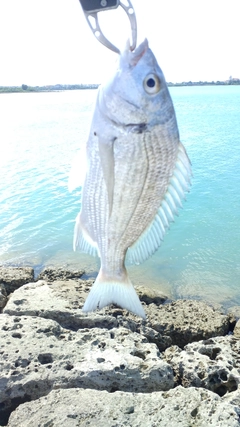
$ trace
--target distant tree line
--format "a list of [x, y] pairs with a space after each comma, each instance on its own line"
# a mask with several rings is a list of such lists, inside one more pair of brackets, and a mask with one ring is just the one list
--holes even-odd
[[191, 81], [178, 83], [167, 82], [168, 86], [196, 86], [215, 85], [240, 85], [240, 79], [234, 78], [235, 79], [230, 79], [226, 81], [210, 81], [212, 82], [206, 81], [202, 81], [194, 82]]
[[[53, 85], [37, 86], [31, 86], [24, 84], [21, 86], [0, 86], [0, 93], [24, 92], [47, 92], [54, 91], [73, 90], [94, 89], [98, 88], [99, 84], [76, 84], [72, 85], [64, 84], [66, 85], [60, 84]], [[192, 81], [177, 83], [168, 82], [167, 85], [171, 87], [174, 86], [195, 86], [218, 85], [240, 85], [240, 79], [230, 77], [229, 80], [223, 81], [211, 81], [213, 82], [204, 81], [192, 82]]]
[[67, 85], [58, 84], [54, 85], [36, 86], [31, 86], [24, 84], [21, 85], [23, 86], [0, 86], [0, 93], [21, 92], [47, 92], [52, 91], [73, 90], [94, 89], [98, 88], [99, 84], [81, 84]]

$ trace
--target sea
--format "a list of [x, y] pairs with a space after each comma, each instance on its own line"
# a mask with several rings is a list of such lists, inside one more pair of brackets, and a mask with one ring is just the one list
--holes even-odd
[[[193, 299], [203, 300], [211, 304], [220, 304], [225, 310], [240, 305], [240, 86], [216, 86], [201, 86], [171, 87], [170, 91], [175, 108], [182, 142], [185, 146], [192, 163], [193, 176], [191, 189], [177, 217], [167, 233], [159, 250], [148, 260], [139, 266], [131, 265], [127, 269], [134, 285], [142, 285], [159, 290], [172, 299]], [[99, 268], [99, 259], [79, 252], [73, 252], [72, 244], [75, 219], [80, 209], [80, 189], [68, 192], [68, 178], [72, 163], [82, 145], [87, 139], [97, 93], [96, 89], [39, 93], [22, 93], [0, 94], [0, 266], [32, 266], [37, 276], [44, 267], [52, 267], [85, 270], [84, 278], [95, 278]]]

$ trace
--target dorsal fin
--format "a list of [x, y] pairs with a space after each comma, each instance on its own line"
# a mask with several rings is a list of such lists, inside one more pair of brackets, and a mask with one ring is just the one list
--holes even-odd
[[136, 242], [127, 250], [126, 261], [135, 264], [140, 264], [149, 258], [160, 246], [166, 232], [170, 225], [170, 223], [174, 221], [174, 215], [178, 215], [178, 208], [182, 206], [181, 200], [185, 198], [185, 192], [189, 190], [191, 183], [191, 163], [183, 146], [180, 142], [177, 159], [172, 177], [171, 177], [167, 191], [164, 198], [161, 203], [157, 213], [153, 221]]

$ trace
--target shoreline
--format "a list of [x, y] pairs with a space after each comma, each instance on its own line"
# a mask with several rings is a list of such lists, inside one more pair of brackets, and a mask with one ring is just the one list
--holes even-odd
[[[79, 263], [66, 263], [62, 267], [60, 263], [39, 264], [27, 263], [24, 262], [20, 263], [4, 262], [0, 264], [0, 286], [1, 284], [1, 270], [27, 270], [32, 271], [32, 282], [36, 282], [44, 277], [45, 271], [49, 273], [51, 277], [52, 273], [57, 281], [58, 275], [57, 270], [61, 281], [65, 278], [72, 279], [70, 278], [77, 279], [76, 272], [80, 272], [82, 281], [88, 281], [92, 283], [95, 281], [99, 271], [99, 267], [89, 270], [89, 266], [85, 265], [79, 269]], [[213, 308], [219, 310], [226, 315], [233, 313], [240, 320], [240, 303], [233, 301], [229, 304], [228, 299], [219, 301], [210, 296], [210, 297], [201, 294], [195, 295], [190, 295], [186, 294], [182, 295], [176, 295], [176, 293], [171, 291], [171, 283], [167, 288], [161, 281], [151, 281], [151, 278], [147, 280], [141, 280], [141, 275], [132, 279], [134, 288], [142, 287], [146, 288], [150, 292], [151, 290], [164, 296], [167, 301], [188, 301], [193, 300], [197, 302], [202, 302], [207, 304]]]
[[[49, 85], [41, 86], [29, 86], [24, 84], [21, 86], [0, 86], [0, 93], [25, 93], [52, 92], [56, 92], [70, 90], [76, 90], [97, 89], [100, 84], [76, 84], [72, 85], [64, 84]], [[193, 82], [192, 81], [186, 82], [181, 82], [177, 83], [167, 82], [167, 87], [175, 87], [198, 86], [223, 86], [240, 85], [240, 79], [235, 79], [232, 81], [215, 81], [209, 82], [205, 81]]]

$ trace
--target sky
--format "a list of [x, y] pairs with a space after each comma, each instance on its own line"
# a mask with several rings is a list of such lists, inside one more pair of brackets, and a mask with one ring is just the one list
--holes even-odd
[[[0, 86], [15, 85], [77, 84], [84, 83], [101, 83], [116, 65], [118, 55], [112, 52], [100, 44], [93, 35], [88, 25], [78, 0], [0, 0]], [[239, 22], [240, 0], [131, 0], [136, 13], [138, 26], [138, 44], [146, 37], [168, 82], [228, 80], [230, 76], [240, 79], [240, 56], [239, 52], [240, 28]], [[102, 30], [109, 39], [121, 49], [130, 35], [130, 27], [128, 19], [121, 7], [113, 11], [98, 13]]]

